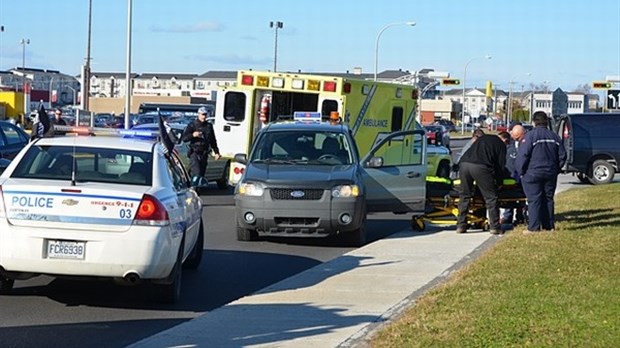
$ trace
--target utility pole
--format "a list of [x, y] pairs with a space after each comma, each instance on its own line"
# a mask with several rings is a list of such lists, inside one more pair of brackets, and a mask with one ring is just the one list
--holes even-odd
[[82, 86], [82, 97], [81, 104], [83, 110], [88, 111], [89, 109], [89, 103], [90, 81], [90, 70], [91, 72], [90, 64], [91, 58], [90, 54], [91, 48], [91, 33], [92, 11], [92, 0], [89, 0], [88, 15], [87, 43], [86, 61], [84, 68]]

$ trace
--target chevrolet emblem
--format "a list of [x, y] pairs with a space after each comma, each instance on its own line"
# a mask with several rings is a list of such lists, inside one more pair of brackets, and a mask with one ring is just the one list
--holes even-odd
[[62, 204], [65, 205], [70, 206], [74, 206], [78, 204], [79, 202], [79, 201], [71, 199], [66, 199], [62, 201]]

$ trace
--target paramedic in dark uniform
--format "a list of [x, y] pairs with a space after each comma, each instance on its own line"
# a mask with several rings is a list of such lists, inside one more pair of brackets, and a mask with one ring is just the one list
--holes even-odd
[[208, 111], [204, 106], [198, 109], [198, 117], [186, 127], [182, 136], [182, 141], [189, 142], [188, 156], [190, 160], [190, 172], [192, 176], [192, 186], [200, 186], [204, 185], [204, 177], [208, 163], [208, 155], [212, 150], [214, 153], [214, 157], [217, 161], [220, 157], [219, 150], [215, 136], [213, 125], [206, 120]]
[[534, 128], [527, 132], [519, 144], [516, 162], [516, 169], [521, 179], [522, 187], [527, 198], [528, 210], [528, 228], [523, 232], [527, 234], [541, 230], [553, 231], [555, 227], [554, 210], [554, 196], [557, 185], [557, 178], [566, 160], [566, 152], [559, 135], [548, 129], [548, 118], [546, 112], [538, 111], [533, 114]]
[[[476, 187], [479, 189], [484, 199], [488, 214], [490, 229], [490, 234], [502, 234], [499, 215], [498, 192], [498, 187], [497, 182], [501, 182], [504, 176], [506, 157], [506, 146], [497, 135], [486, 134], [479, 137], [463, 155], [460, 160], [459, 167], [459, 175], [461, 183], [461, 188], [459, 194], [459, 214], [457, 218], [457, 233], [463, 233], [467, 232], [468, 223], [467, 218], [470, 202], [474, 194]], [[474, 187], [474, 180], [476, 184]]]

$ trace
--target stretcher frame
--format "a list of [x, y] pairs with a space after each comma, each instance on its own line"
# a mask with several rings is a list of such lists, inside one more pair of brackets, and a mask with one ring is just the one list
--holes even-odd
[[[459, 212], [458, 206], [460, 201], [459, 189], [458, 185], [451, 185], [449, 191], [445, 188], [439, 190], [435, 190], [427, 184], [426, 205], [425, 214], [420, 216], [413, 216], [411, 222], [412, 229], [416, 231], [423, 231], [426, 227], [426, 223], [443, 226], [451, 226], [456, 225]], [[505, 179], [502, 185], [498, 186], [498, 202], [499, 208], [512, 209], [521, 209], [525, 207], [527, 200], [520, 184], [512, 179]], [[476, 187], [474, 195], [470, 200], [467, 216], [468, 228], [474, 229], [489, 230], [490, 226], [487, 217], [486, 204], [479, 190]]]

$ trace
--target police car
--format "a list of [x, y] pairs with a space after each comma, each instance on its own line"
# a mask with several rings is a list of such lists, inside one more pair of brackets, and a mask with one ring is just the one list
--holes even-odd
[[262, 128], [253, 144], [249, 157], [244, 154], [236, 154], [235, 160], [247, 166], [235, 190], [235, 202], [238, 240], [249, 241], [262, 236], [279, 237], [325, 237], [337, 234], [346, 245], [360, 246], [366, 242], [366, 220], [368, 212], [385, 212], [423, 214], [425, 204], [426, 144], [423, 130], [402, 131], [390, 134], [376, 144], [364, 158], [359, 157], [357, 146], [347, 126], [320, 122], [320, 113], [303, 113], [295, 113], [295, 122], [269, 123]]
[[[198, 268], [202, 258], [204, 234], [201, 199], [191, 187], [189, 177], [177, 155], [151, 139], [138, 139], [132, 136], [110, 136], [98, 134], [98, 136], [66, 136], [36, 139], [21, 151], [0, 177], [0, 293], [6, 294], [12, 290], [15, 280], [21, 280], [43, 274], [59, 277], [110, 278], [122, 283], [131, 284], [147, 283], [152, 300], [170, 303], [179, 299], [183, 265], [190, 269]], [[130, 133], [141, 138], [150, 134]]]

